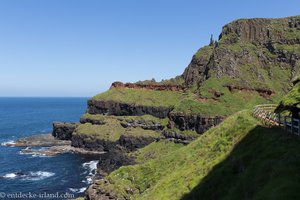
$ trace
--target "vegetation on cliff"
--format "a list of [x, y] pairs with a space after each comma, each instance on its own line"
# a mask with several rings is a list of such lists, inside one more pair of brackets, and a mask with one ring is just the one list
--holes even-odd
[[[85, 123], [78, 126], [76, 133], [106, 140], [115, 141], [123, 135], [130, 135], [140, 137], [147, 135], [157, 137], [165, 131], [174, 131], [187, 136], [194, 136], [197, 129], [204, 130], [211, 128], [192, 142], [186, 145], [176, 144], [167, 139], [160, 140], [129, 154], [136, 158], [136, 164], [122, 167], [112, 172], [103, 180], [98, 181], [90, 188], [97, 191], [92, 194], [113, 198], [138, 199], [298, 199], [299, 177], [300, 160], [298, 156], [300, 141], [295, 139], [295, 136], [283, 133], [280, 129], [263, 127], [261, 123], [251, 116], [249, 108], [257, 104], [281, 102], [281, 106], [285, 108], [292, 106], [299, 108], [299, 98], [300, 83], [296, 84], [292, 90], [282, 99], [285, 94], [291, 89], [292, 81], [300, 72], [300, 16], [280, 19], [242, 19], [234, 21], [224, 26], [218, 41], [199, 49], [182, 75], [168, 81], [157, 82], [153, 80], [135, 83], [125, 84], [117, 82], [107, 91], [93, 97], [89, 104], [89, 114], [84, 115], [83, 119], [92, 119], [105, 122], [100, 125]], [[162, 125], [157, 132], [131, 126], [135, 120], [147, 122], [151, 120]], [[214, 116], [226, 116], [225, 121], [218, 125], [214, 124], [203, 129], [209, 120], [215, 120]], [[164, 83], [167, 89], [163, 90]], [[167, 125], [174, 124], [171, 128]]]
[[173, 107], [183, 98], [184, 94], [184, 93], [180, 92], [168, 91], [142, 90], [125, 88], [126, 89], [111, 89], [103, 93], [97, 95], [92, 98], [95, 100], [111, 101], [110, 100], [118, 102], [131, 104], [148, 106], [161, 107]]
[[[112, 173], [104, 180], [99, 183], [99, 188], [103, 188], [107, 191], [112, 191], [120, 197], [133, 197], [137, 199], [257, 199], [263, 199], [267, 198], [276, 199], [300, 198], [297, 188], [300, 186], [298, 181], [300, 160], [297, 156], [299, 149], [300, 140], [294, 140], [294, 136], [283, 133], [280, 129], [275, 128], [271, 129], [262, 127], [259, 122], [249, 115], [250, 111], [241, 111], [227, 119], [217, 127], [211, 129], [205, 134], [187, 146], [182, 147], [174, 145], [170, 146], [166, 145], [167, 151], [163, 150], [164, 146], [159, 143], [152, 144], [139, 151], [140, 160], [144, 163], [131, 166], [122, 167]], [[153, 158], [149, 152], [153, 152]], [[160, 149], [156, 152], [154, 149]], [[158, 154], [162, 151], [162, 155]]]
[[300, 16], [277, 19], [243, 19], [237, 20], [224, 26], [220, 35], [219, 41], [199, 49], [193, 57], [191, 62], [185, 70], [183, 74], [170, 81], [157, 82], [153, 81], [137, 82], [140, 84], [150, 84], [160, 85], [173, 83], [183, 85], [187, 89], [181, 92], [169, 91], [164, 91], [142, 90], [129, 88], [115, 89], [111, 89], [101, 94], [94, 96], [94, 100], [114, 101], [137, 105], [141, 105], [159, 107], [169, 107], [174, 108], [174, 112], [178, 112], [200, 114], [208, 116], [220, 115], [227, 116], [236, 112], [242, 109], [250, 107], [260, 103], [278, 103], [283, 95], [291, 88], [291, 81], [295, 75], [299, 73], [300, 63]]
[[124, 128], [119, 121], [123, 119], [112, 116], [91, 115], [87, 114], [84, 116], [94, 117], [97, 119], [102, 119], [105, 123], [106, 124], [98, 125], [93, 124], [89, 123], [86, 123], [78, 125], [74, 133], [72, 134], [75, 136], [83, 136], [87, 139], [84, 140], [90, 140], [88, 141], [100, 139], [101, 140], [114, 142], [118, 140], [119, 139], [121, 135], [136, 137], [160, 137], [160, 134], [158, 132], [151, 130], [145, 130], [141, 128], [138, 127], [134, 128]]
[[277, 112], [290, 111], [292, 109], [298, 109], [298, 113], [300, 109], [300, 82], [297, 82], [294, 87], [283, 97], [279, 104], [278, 108], [276, 110]]

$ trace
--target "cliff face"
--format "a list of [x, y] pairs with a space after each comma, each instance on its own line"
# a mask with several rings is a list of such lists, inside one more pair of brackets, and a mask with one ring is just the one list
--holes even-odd
[[93, 100], [93, 99], [88, 101], [88, 113], [91, 114], [103, 114], [121, 116], [130, 116], [134, 115], [138, 116], [145, 115], [152, 115], [159, 118], [164, 118], [168, 116], [168, 113], [173, 109], [170, 107], [163, 107], [147, 106], [130, 104], [113, 101], [109, 101]]
[[[220, 35], [219, 40], [216, 44], [202, 48], [194, 55], [191, 62], [182, 75], [187, 86], [197, 85], [199, 87], [203, 86], [206, 80], [212, 77], [220, 78], [225, 77], [231, 80], [223, 83], [231, 82], [240, 87], [257, 88], [261, 88], [275, 90], [281, 90], [286, 87], [288, 82], [299, 72], [300, 64], [299, 60], [300, 58], [300, 17], [293, 17], [278, 19], [243, 19], [235, 21], [224, 26]], [[285, 83], [282, 87], [274, 86], [270, 81], [279, 81]], [[284, 70], [286, 74], [279, 79], [280, 70]]]
[[223, 117], [215, 116], [217, 117], [205, 117], [198, 115], [186, 115], [182, 113], [170, 113], [169, 118], [170, 119], [168, 127], [172, 129], [177, 128], [181, 130], [181, 131], [188, 130], [196, 131], [199, 135], [203, 133], [210, 128], [219, 124], [223, 119]]
[[[81, 124], [75, 126], [67, 124], [54, 124], [53, 135], [61, 139], [71, 139], [73, 146], [89, 150], [104, 151], [109, 152], [101, 156], [98, 170], [104, 175], [124, 165], [135, 164], [135, 159], [131, 155], [145, 154], [148, 160], [160, 150], [150, 147], [151, 151], [145, 149], [152, 145], [154, 141], [178, 143], [186, 145], [189, 149], [190, 142], [211, 128], [224, 121], [226, 117], [241, 110], [248, 109], [255, 105], [265, 103], [275, 103], [291, 88], [291, 79], [300, 72], [300, 16], [278, 19], [245, 19], [237, 20], [224, 26], [217, 42], [211, 40], [210, 45], [201, 48], [193, 57], [190, 63], [181, 76], [166, 81], [156, 82], [154, 80], [135, 83], [114, 82], [109, 90], [93, 97], [88, 103], [87, 113], [80, 120]], [[132, 190], [127, 184], [135, 181], [135, 170], [128, 172], [125, 192], [115, 195], [113, 186], [105, 190], [97, 181], [86, 191], [86, 199], [122, 199], [125, 193], [126, 199], [137, 198], [142, 194], [140, 184], [149, 181], [138, 182], [138, 189]], [[199, 141], [208, 139], [207, 149], [219, 151], [224, 141], [232, 142], [233, 140], [226, 140], [216, 143], [215, 147], [211, 148], [210, 136], [201, 136]], [[142, 169], [139, 176], [143, 177], [160, 170], [151, 166]], [[192, 150], [196, 150], [203, 144], [199, 142], [200, 145], [192, 146]], [[115, 183], [104, 182], [109, 186], [116, 184], [115, 189], [120, 187]], [[181, 159], [197, 157], [189, 154]], [[144, 188], [146, 192], [151, 186], [147, 184]], [[149, 167], [149, 173], [145, 175], [144, 170]], [[247, 123], [253, 118], [242, 121], [241, 123]], [[239, 129], [232, 129], [239, 136]], [[219, 133], [220, 131], [217, 126], [214, 132]], [[204, 152], [201, 156], [211, 157]], [[171, 169], [175, 166], [169, 166], [165, 169]], [[205, 162], [196, 165], [201, 167]], [[175, 155], [171, 160], [176, 161]], [[242, 120], [238, 116], [235, 120]], [[142, 148], [141, 152], [134, 152]], [[246, 129], [250, 127], [245, 124]], [[231, 132], [227, 135], [232, 136]]]
[[70, 123], [54, 122], [53, 125], [53, 129], [52, 133], [53, 137], [57, 138], [61, 140], [71, 140], [73, 132], [74, 132], [76, 127], [79, 124], [77, 123]]

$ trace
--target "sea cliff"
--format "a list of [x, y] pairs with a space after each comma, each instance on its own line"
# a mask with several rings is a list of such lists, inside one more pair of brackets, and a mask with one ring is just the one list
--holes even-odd
[[[73, 147], [83, 148], [89, 151], [102, 151], [107, 152], [99, 156], [98, 170], [100, 179], [95, 179], [92, 185], [87, 189], [85, 199], [89, 200], [104, 199], [169, 199], [171, 182], [161, 176], [166, 176], [176, 182], [177, 178], [181, 190], [176, 193], [174, 199], [181, 199], [195, 187], [195, 180], [199, 181], [221, 160], [228, 154], [233, 147], [240, 140], [239, 133], [245, 136], [259, 125], [249, 114], [242, 110], [251, 108], [255, 105], [266, 103], [278, 103], [282, 96], [286, 94], [292, 86], [291, 82], [300, 71], [300, 16], [275, 19], [242, 19], [234, 21], [224, 26], [217, 42], [211, 39], [210, 44], [198, 50], [187, 67], [182, 74], [172, 79], [157, 82], [153, 80], [130, 83], [114, 82], [108, 91], [92, 97], [87, 103], [87, 111], [76, 124], [64, 123], [53, 123], [53, 136], [63, 140], [70, 140]], [[161, 187], [167, 187], [167, 191], [160, 190]], [[166, 168], [159, 169], [159, 163]], [[181, 170], [180, 166], [184, 166], [185, 171]], [[175, 165], [170, 167], [167, 162]], [[193, 164], [188, 168], [189, 162]], [[178, 173], [173, 172], [173, 167]]]

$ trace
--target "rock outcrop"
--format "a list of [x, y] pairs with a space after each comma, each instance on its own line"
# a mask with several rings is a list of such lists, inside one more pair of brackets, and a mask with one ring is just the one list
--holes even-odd
[[193, 139], [194, 141], [195, 137], [188, 135], [179, 133], [175, 131], [171, 130], [166, 130], [162, 132], [163, 136], [167, 139], [172, 141], [176, 143], [187, 144], [189, 144]]
[[177, 128], [182, 131], [186, 130], [190, 130], [195, 131], [199, 134], [203, 133], [210, 128], [219, 124], [223, 119], [222, 117], [217, 117], [219, 116], [213, 117], [206, 117], [199, 115], [192, 115], [194, 114], [189, 115], [181, 113], [173, 113], [173, 112], [169, 114], [169, 121], [170, 119], [168, 126], [170, 129], [175, 128]]
[[90, 123], [94, 125], [104, 125], [105, 123], [105, 121], [104, 120], [94, 119], [85, 117], [81, 117], [83, 118], [80, 118], [80, 123], [84, 124], [85, 123]]
[[125, 135], [121, 135], [119, 139], [115, 141], [111, 141], [103, 139], [95, 138], [91, 136], [82, 135], [74, 134], [72, 138], [71, 139], [72, 143], [70, 144], [74, 147], [81, 148], [92, 151], [109, 152], [114, 151], [120, 147], [122, 147], [124, 151], [131, 152], [143, 147], [159, 139], [159, 137], [141, 136], [132, 136], [124, 134]]
[[96, 100], [90, 99], [92, 100], [88, 100], [88, 113], [91, 114], [104, 114], [108, 115], [125, 116], [131, 116], [152, 115], [159, 118], [163, 118], [167, 117], [169, 113], [173, 108], [167, 107], [157, 107], [138, 105], [131, 105], [126, 103], [122, 103], [113, 101], [102, 101]]
[[194, 55], [189, 65], [185, 70], [182, 76], [185, 80], [185, 84], [189, 87], [193, 85], [202, 86], [205, 81], [211, 77], [221, 78], [228, 77], [236, 82], [236, 87], [257, 88], [257, 82], [260, 82], [259, 89], [272, 89], [272, 86], [268, 85], [268, 80], [278, 81], [274, 72], [274, 67], [279, 66], [283, 69], [289, 72], [290, 76], [285, 82], [289, 82], [295, 74], [300, 73], [300, 54], [295, 45], [300, 45], [300, 39], [299, 35], [300, 25], [300, 17], [288, 17], [290, 18], [272, 19], [265, 19], [261, 18], [251, 19], [243, 19], [237, 20], [224, 26], [220, 35], [219, 40], [216, 45], [203, 47]]
[[229, 91], [233, 92], [237, 90], [238, 91], [254, 91], [258, 92], [261, 96], [267, 98], [272, 96], [275, 95], [275, 91], [269, 89], [257, 88], [253, 88], [241, 87], [233, 85], [224, 85], [225, 88], [226, 86], [229, 90]]
[[129, 127], [135, 128], [139, 127], [145, 130], [153, 130], [158, 131], [163, 130], [165, 126], [157, 122], [146, 120], [139, 120], [127, 119], [119, 123], [125, 128], [131, 128]]
[[154, 90], [160, 90], [179, 91], [183, 91], [187, 88], [181, 85], [162, 84], [148, 84], [130, 83], [125, 83], [125, 84], [121, 82], [113, 82], [110, 88], [122, 89], [125, 88], [137, 89]]
[[53, 128], [52, 135], [56, 138], [60, 139], [61, 140], [70, 140], [72, 137], [72, 135], [77, 125], [77, 123], [73, 123], [57, 122], [53, 122]]
[[119, 145], [123, 147], [129, 151], [135, 151], [146, 146], [151, 143], [157, 140], [159, 138], [151, 137], [135, 137], [123, 135], [119, 138]]
[[96, 151], [105, 152], [109, 151], [114, 148], [114, 147], [116, 144], [116, 142], [104, 140], [105, 139], [99, 139], [91, 137], [84, 135], [74, 134], [72, 138], [71, 139], [71, 144], [73, 147], [82, 148], [87, 149], [85, 150]]

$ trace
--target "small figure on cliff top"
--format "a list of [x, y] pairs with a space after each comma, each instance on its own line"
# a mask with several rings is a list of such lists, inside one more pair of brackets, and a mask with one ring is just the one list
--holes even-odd
[[211, 34], [209, 46], [214, 46], [215, 43], [213, 38], [213, 34]]

